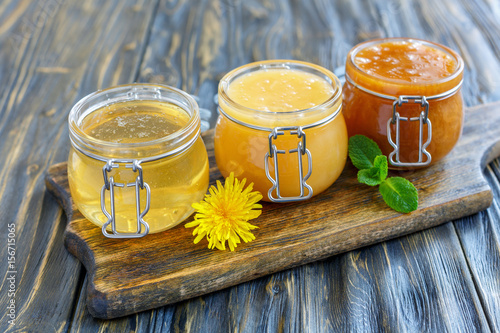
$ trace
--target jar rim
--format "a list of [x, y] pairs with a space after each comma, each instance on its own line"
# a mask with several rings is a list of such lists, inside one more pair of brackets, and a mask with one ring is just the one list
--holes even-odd
[[[463, 73], [464, 65], [464, 61], [458, 53], [443, 45], [425, 40], [416, 38], [394, 37], [387, 38], [382, 38], [369, 40], [358, 44], [351, 49], [349, 53], [348, 59], [355, 69], [370, 78], [393, 84], [397, 84], [403, 86], [425, 86], [431, 84], [440, 84], [452, 81]], [[354, 60], [359, 52], [369, 47], [388, 42], [400, 42], [419, 43], [438, 50], [452, 57], [456, 65], [454, 72], [443, 78], [429, 81], [414, 82], [410, 82], [399, 79], [394, 79], [371, 74], [360, 68]], [[460, 81], [457, 85], [461, 84], [461, 79]]]
[[[139, 148], [146, 148], [154, 146], [161, 146], [165, 148], [172, 144], [172, 149], [192, 137], [193, 133], [199, 136], [200, 130], [200, 121], [199, 108], [193, 97], [181, 90], [167, 85], [144, 83], [132, 83], [111, 87], [93, 92], [80, 99], [72, 108], [68, 116], [69, 130], [69, 135], [73, 146], [81, 151], [88, 152], [92, 155], [102, 157], [98, 154], [92, 153], [93, 150], [108, 150], [127, 152], [133, 151]], [[155, 139], [138, 142], [121, 143], [96, 138], [81, 129], [82, 122], [87, 116], [103, 107], [118, 103], [131, 101], [155, 101], [171, 103], [183, 109], [189, 116], [189, 121], [176, 131], [167, 135]]]
[[[219, 83], [218, 90], [219, 97], [225, 103], [243, 113], [257, 115], [272, 117], [282, 117], [312, 113], [315, 111], [322, 110], [327, 106], [333, 104], [341, 98], [342, 92], [341, 84], [338, 78], [330, 71], [318, 65], [302, 61], [283, 59], [277, 59], [273, 60], [267, 60], [250, 63], [232, 70], [223, 76]], [[247, 107], [237, 102], [230, 98], [227, 92], [230, 85], [233, 80], [245, 74], [262, 70], [267, 70], [270, 69], [297, 69], [308, 72], [314, 71], [316, 75], [326, 79], [334, 88], [332, 95], [326, 100], [319, 104], [310, 108], [287, 111], [278, 111], [260, 110]]]

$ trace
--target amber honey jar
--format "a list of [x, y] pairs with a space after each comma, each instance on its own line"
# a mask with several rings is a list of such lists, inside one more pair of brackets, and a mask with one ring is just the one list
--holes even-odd
[[215, 153], [217, 165], [223, 176], [227, 176], [233, 171], [236, 177], [245, 178], [254, 183], [254, 188], [263, 194], [265, 201], [282, 202], [305, 200], [325, 190], [338, 178], [344, 167], [347, 155], [347, 132], [344, 119], [341, 112], [342, 100], [341, 86], [337, 77], [325, 68], [305, 62], [286, 60], [269, 60], [245, 65], [226, 74], [219, 83], [219, 116], [215, 130]]
[[368, 41], [355, 46], [348, 54], [346, 65], [346, 82], [344, 86], [344, 114], [348, 130], [349, 136], [360, 134], [367, 136], [377, 142], [384, 154], [388, 156], [390, 167], [407, 169], [423, 167], [437, 162], [450, 152], [460, 137], [463, 125], [463, 104], [461, 94], [464, 64], [460, 56], [452, 50], [444, 46], [423, 40], [404, 38], [388, 38]]
[[177, 89], [167, 86], [147, 84], [131, 84], [111, 88], [93, 93], [80, 100], [72, 109], [69, 116], [71, 147], [68, 160], [68, 178], [72, 198], [78, 209], [88, 220], [101, 227], [104, 235], [113, 238], [135, 238], [169, 229], [187, 218], [193, 211], [191, 204], [202, 199], [207, 190], [209, 181], [207, 152], [200, 136], [200, 119], [198, 105], [191, 96]]

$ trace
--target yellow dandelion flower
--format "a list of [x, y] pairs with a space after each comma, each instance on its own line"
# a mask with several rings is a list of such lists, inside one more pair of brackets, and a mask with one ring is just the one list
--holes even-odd
[[238, 243], [241, 243], [240, 238], [245, 242], [249, 242], [256, 239], [251, 230], [258, 228], [247, 221], [258, 217], [261, 213], [262, 205], [256, 203], [262, 199], [262, 195], [257, 191], [252, 192], [253, 186], [253, 182], [245, 189], [246, 178], [241, 181], [234, 178], [234, 174], [231, 172], [223, 187], [220, 181], [217, 181], [217, 187], [213, 186], [209, 189], [209, 194], [205, 195], [205, 199], [198, 203], [194, 203], [192, 206], [197, 212], [194, 217], [194, 221], [186, 224], [186, 228], [196, 227], [193, 231], [195, 245], [202, 239], [206, 237], [208, 241], [208, 249], [216, 248], [220, 250], [226, 250], [226, 240], [232, 252], [236, 248]]

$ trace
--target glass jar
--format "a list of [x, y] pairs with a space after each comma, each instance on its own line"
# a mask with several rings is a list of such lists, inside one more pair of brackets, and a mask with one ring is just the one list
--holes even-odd
[[344, 167], [347, 155], [347, 132], [344, 119], [341, 112], [342, 100], [341, 86], [336, 76], [324, 68], [310, 63], [288, 60], [271, 60], [247, 64], [226, 74], [219, 83], [218, 98], [220, 114], [215, 129], [215, 157], [219, 169], [226, 178], [232, 171], [238, 177], [245, 178], [254, 183], [254, 188], [263, 194], [265, 201], [282, 202], [305, 200], [325, 190], [338, 178]]
[[354, 47], [347, 56], [346, 69], [346, 82], [344, 86], [344, 112], [349, 136], [360, 134], [367, 136], [375, 141], [389, 160], [389, 166], [396, 169], [401, 168], [409, 169], [422, 167], [436, 163], [451, 151], [461, 135], [463, 124], [463, 105], [460, 88], [462, 83], [464, 64], [460, 56], [450, 49], [441, 45], [422, 40], [405, 38], [388, 38], [364, 42]]
[[209, 181], [207, 152], [200, 136], [200, 119], [198, 105], [190, 95], [172, 87], [149, 84], [129, 84], [95, 92], [81, 99], [72, 109], [69, 115], [69, 123], [71, 146], [68, 161], [68, 177], [71, 196], [79, 211], [91, 222], [102, 227], [103, 235], [113, 238], [135, 238], [169, 229], [184, 220], [193, 212], [192, 203], [202, 200], [207, 190]]

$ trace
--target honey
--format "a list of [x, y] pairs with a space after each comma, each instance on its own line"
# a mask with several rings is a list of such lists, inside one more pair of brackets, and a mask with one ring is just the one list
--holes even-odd
[[296, 69], [277, 68], [248, 73], [235, 79], [230, 85], [227, 92], [228, 96], [235, 102], [255, 110], [274, 112], [286, 112], [309, 109], [321, 104], [333, 95], [334, 91], [332, 85], [322, 78], [314, 74]]
[[[347, 133], [344, 119], [341, 112], [341, 88], [336, 77], [330, 72], [319, 66], [298, 61], [272, 60], [250, 64], [234, 70], [226, 75], [219, 85], [219, 102], [221, 114], [217, 121], [215, 135], [215, 154], [218, 168], [225, 177], [234, 171], [236, 177], [245, 178], [254, 183], [254, 188], [263, 194], [265, 201], [291, 201], [302, 200], [320, 193], [333, 184], [342, 171], [346, 161], [347, 151]], [[274, 183], [279, 177], [279, 185]], [[277, 154], [273, 155], [273, 146]]]
[[361, 49], [354, 58], [355, 65], [364, 72], [377, 78], [412, 83], [432, 82], [446, 78], [453, 74], [457, 66], [456, 60], [449, 54], [423, 43], [415, 41], [414, 42], [401, 40], [402, 41], [391, 41], [383, 42]]
[[[114, 212], [116, 234], [145, 234], [145, 224], [138, 231], [138, 214], [149, 208], [143, 219], [147, 223], [150, 233], [160, 232], [176, 225], [188, 217], [193, 211], [191, 204], [202, 199], [208, 187], [208, 159], [204, 144], [199, 134], [199, 119], [196, 103], [187, 95], [173, 88], [149, 85], [131, 85], [114, 88], [92, 95], [75, 106], [78, 110], [70, 114], [70, 124], [72, 144], [68, 160], [68, 177], [72, 197], [80, 212], [89, 220], [100, 227], [110, 220], [101, 207], [102, 193], [106, 212]], [[140, 172], [133, 170], [133, 161], [138, 161], [145, 186], [141, 188], [135, 182]], [[113, 187], [113, 197], [114, 207], [111, 207], [111, 191], [106, 187], [103, 172], [110, 183], [126, 185]], [[109, 163], [115, 165], [106, 172], [102, 169]], [[111, 225], [104, 234], [113, 235]], [[109, 102], [110, 95], [117, 95], [114, 101]], [[139, 194], [139, 211], [137, 207], [137, 187]], [[149, 202], [146, 188], [150, 189]], [[173, 98], [178, 99], [177, 103], [173, 103]]]
[[460, 137], [463, 125], [463, 106], [460, 89], [463, 77], [463, 61], [457, 53], [441, 45], [421, 40], [401, 38], [389, 38], [361, 43], [349, 52], [346, 65], [346, 83], [344, 87], [344, 113], [349, 135], [363, 134], [376, 141], [384, 154], [388, 156], [391, 168], [418, 168], [436, 163], [450, 152]]
[[99, 140], [117, 143], [134, 143], [145, 142], [157, 139], [173, 134], [188, 123], [189, 117], [184, 110], [177, 106], [169, 103], [153, 101], [131, 101], [112, 104], [97, 110], [85, 117], [82, 122], [81, 127], [84, 133]]

